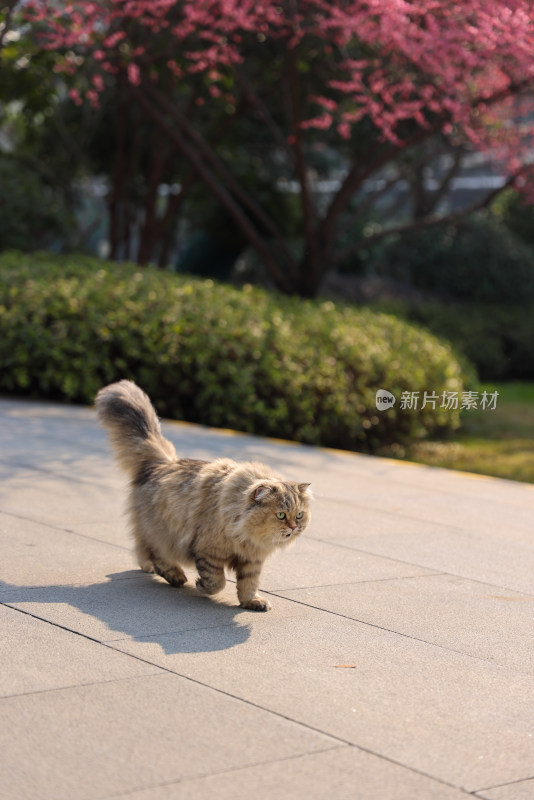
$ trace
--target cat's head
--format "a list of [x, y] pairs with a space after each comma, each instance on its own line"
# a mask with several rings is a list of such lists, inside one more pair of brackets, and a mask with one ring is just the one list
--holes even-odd
[[260, 546], [270, 549], [287, 545], [293, 541], [305, 530], [311, 519], [309, 504], [312, 496], [309, 488], [310, 484], [274, 479], [259, 479], [247, 489], [249, 536], [254, 538]]

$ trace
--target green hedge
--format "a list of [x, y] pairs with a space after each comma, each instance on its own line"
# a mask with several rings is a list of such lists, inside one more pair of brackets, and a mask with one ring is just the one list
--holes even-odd
[[481, 380], [488, 381], [517, 380], [534, 380], [534, 302], [530, 301], [520, 306], [493, 304], [470, 304], [429, 302], [400, 306], [401, 316], [410, 321], [422, 324], [435, 334], [452, 342], [454, 347], [474, 364]]
[[0, 250], [15, 248], [26, 250], [38, 248], [50, 248], [69, 241], [71, 232], [74, 227], [74, 215], [61, 195], [43, 180], [33, 166], [27, 166], [14, 157], [3, 154], [0, 150]]
[[58, 257], [47, 254], [24, 255], [15, 252], [0, 254], [0, 391], [92, 404], [96, 392], [103, 384], [126, 377], [135, 380], [150, 394], [160, 415], [329, 446], [368, 451], [396, 442], [403, 443], [432, 431], [446, 431], [458, 425], [458, 411], [429, 407], [417, 413], [396, 407], [386, 412], [376, 412], [375, 391], [384, 387], [399, 397], [402, 391], [462, 391], [467, 377], [450, 347], [422, 330], [386, 314], [279, 296], [247, 286], [242, 289], [131, 265], [116, 265], [81, 256]]
[[485, 216], [481, 215], [453, 225], [417, 230], [393, 240], [380, 251], [374, 266], [377, 271], [400, 280], [423, 291], [462, 301], [501, 304], [522, 304], [526, 301], [534, 302], [534, 250], [492, 215]]

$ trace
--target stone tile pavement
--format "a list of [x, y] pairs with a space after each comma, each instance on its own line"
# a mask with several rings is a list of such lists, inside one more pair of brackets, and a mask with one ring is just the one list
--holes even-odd
[[192, 585], [179, 590], [138, 570], [132, 556], [123, 511], [126, 485], [91, 409], [2, 399], [0, 409], [0, 798], [44, 800], [258, 798], [331, 800], [466, 800], [534, 800], [534, 487], [363, 456], [311, 448], [170, 422], [163, 429], [184, 456], [262, 459], [291, 478], [312, 482], [315, 495], [312, 526], [290, 551], [273, 557], [265, 569], [261, 589], [270, 595], [274, 610], [264, 615], [238, 609], [233, 582], [215, 601], [198, 596]]

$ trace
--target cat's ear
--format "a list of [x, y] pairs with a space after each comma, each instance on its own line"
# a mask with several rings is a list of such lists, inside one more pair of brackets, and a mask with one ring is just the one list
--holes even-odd
[[251, 492], [251, 497], [253, 501], [258, 502], [263, 500], [272, 493], [273, 487], [262, 484], [254, 486]]
[[301, 494], [304, 494], [309, 497], [313, 497], [311, 490], [309, 488], [311, 484], [309, 483], [299, 483], [298, 485], [298, 489]]

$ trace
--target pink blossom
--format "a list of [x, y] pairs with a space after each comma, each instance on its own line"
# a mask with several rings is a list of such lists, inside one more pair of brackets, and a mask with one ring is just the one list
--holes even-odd
[[311, 97], [310, 99], [314, 102], [332, 112], [337, 109], [337, 102], [330, 98], [326, 97]]
[[112, 48], [116, 46], [120, 42], [126, 38], [126, 33], [123, 31], [117, 31], [109, 36], [105, 39], [104, 39], [103, 43], [106, 48]]
[[133, 62], [129, 62], [127, 69], [128, 79], [131, 84], [135, 86], [139, 85], [141, 81], [140, 74], [140, 70], [138, 65]]
[[90, 104], [94, 107], [98, 107], [99, 103], [99, 97], [97, 92], [91, 89], [87, 91], [86, 90], [85, 95], [86, 99], [89, 100]]
[[351, 127], [348, 122], [343, 122], [337, 125], [337, 131], [342, 138], [346, 140], [350, 138], [351, 132]]
[[[424, 128], [438, 119], [445, 136], [461, 131], [477, 148], [494, 149], [511, 168], [524, 160], [534, 138], [534, 114], [524, 113], [520, 127], [508, 124], [511, 117], [519, 114], [518, 107], [507, 102], [517, 96], [517, 87], [534, 88], [534, 0], [309, 0], [299, 0], [294, 9], [278, 0], [121, 0], [77, 0], [51, 4], [49, 0], [26, 0], [23, 10], [31, 24], [38, 24], [45, 47], [75, 52], [85, 60], [84, 69], [93, 70], [92, 92], [103, 90], [102, 71], [111, 75], [126, 68], [129, 82], [139, 86], [142, 74], [186, 83], [188, 75], [206, 79], [207, 91], [199, 101], [214, 105], [229, 104], [240, 89], [234, 73], [238, 63], [255, 90], [269, 77], [256, 71], [255, 55], [265, 42], [280, 55], [279, 64], [285, 64], [284, 56], [295, 50], [313, 76], [314, 96], [305, 99], [300, 129], [311, 139], [316, 131], [346, 140], [365, 117], [380, 139], [400, 145], [407, 119]], [[272, 66], [278, 87], [285, 83], [284, 67]], [[66, 62], [62, 70], [76, 72], [82, 62]], [[73, 90], [72, 101], [81, 102], [81, 95]]]
[[325, 130], [331, 127], [333, 120], [332, 114], [326, 113], [322, 115], [305, 121], [301, 123], [301, 128], [305, 129], [310, 128], [316, 128], [321, 130]]
[[177, 62], [173, 60], [169, 60], [167, 63], [167, 66], [172, 73], [177, 77], [181, 77], [183, 75], [183, 71], [177, 63]]
[[71, 98], [76, 105], [81, 105], [82, 103], [82, 99], [79, 90], [75, 89], [76, 88], [71, 88], [68, 93], [70, 98]]

